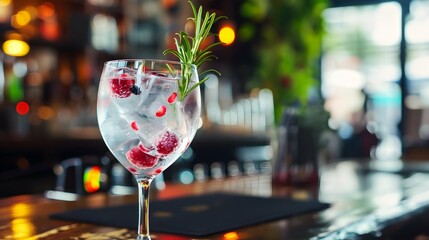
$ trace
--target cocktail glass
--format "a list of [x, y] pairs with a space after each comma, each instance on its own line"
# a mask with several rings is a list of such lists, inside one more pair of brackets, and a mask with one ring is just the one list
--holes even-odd
[[[139, 201], [138, 240], [149, 240], [149, 191], [152, 180], [179, 158], [189, 146], [201, 124], [200, 114], [201, 110], [201, 99], [199, 86], [192, 88], [199, 80], [196, 66], [191, 64], [187, 65], [179, 62], [159, 60], [130, 59], [108, 61], [104, 65], [98, 90], [97, 109], [98, 124], [103, 138], [107, 146], [116, 158], [129, 172], [133, 174], [137, 182], [139, 191]], [[193, 89], [184, 95], [183, 88]]]

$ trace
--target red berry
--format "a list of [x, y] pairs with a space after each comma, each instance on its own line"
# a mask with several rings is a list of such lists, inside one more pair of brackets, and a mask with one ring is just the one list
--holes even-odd
[[139, 129], [139, 128], [138, 124], [134, 121], [132, 121], [131, 124], [131, 128], [136, 131], [140, 130]]
[[131, 90], [135, 83], [135, 79], [132, 78], [125, 74], [121, 74], [120, 78], [115, 78], [111, 79], [110, 83], [112, 92], [114, 97], [121, 98], [126, 98], [130, 96], [132, 92]]
[[148, 148], [149, 147], [144, 146], [143, 144], [139, 144], [138, 146], [141, 151], [147, 153], [154, 149], [152, 146]]
[[175, 102], [177, 98], [177, 93], [175, 92], [173, 92], [168, 98], [167, 100], [169, 104], [170, 102], [170, 104]]
[[166, 106], [163, 105], [159, 107], [155, 114], [157, 117], [163, 117], [165, 115], [166, 111]]
[[129, 171], [133, 173], [136, 173], [137, 171], [135, 168], [131, 167], [127, 169], [129, 170]]
[[156, 169], [155, 172], [156, 174], [160, 174], [162, 171], [162, 169]]
[[131, 164], [138, 168], [150, 168], [156, 165], [158, 158], [154, 156], [152, 156], [141, 151], [139, 147], [133, 147], [128, 151], [126, 155]]
[[156, 142], [156, 147], [158, 152], [165, 155], [169, 154], [175, 150], [177, 148], [179, 141], [178, 137], [174, 134], [168, 131], [161, 135], [160, 137]]

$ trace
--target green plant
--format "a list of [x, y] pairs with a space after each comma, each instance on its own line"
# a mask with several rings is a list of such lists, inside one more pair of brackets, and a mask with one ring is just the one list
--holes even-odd
[[245, 20], [238, 32], [246, 39], [251, 39], [255, 44], [255, 71], [248, 87], [268, 88], [273, 91], [276, 121], [279, 122], [284, 107], [288, 107], [298, 101], [302, 106], [307, 104], [310, 91], [317, 86], [317, 79], [318, 61], [320, 56], [322, 39], [324, 34], [324, 27], [323, 12], [327, 5], [327, 0], [245, 0], [241, 6], [241, 16]]

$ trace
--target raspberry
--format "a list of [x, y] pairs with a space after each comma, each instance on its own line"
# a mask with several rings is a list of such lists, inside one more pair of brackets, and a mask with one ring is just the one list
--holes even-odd
[[157, 163], [158, 162], [158, 158], [154, 156], [152, 156], [141, 151], [139, 147], [132, 147], [126, 154], [127, 157], [131, 164], [138, 168], [144, 168], [142, 169], [154, 167]]
[[149, 147], [149, 148], [143, 145], [144, 144], [139, 144], [138, 147], [142, 152], [147, 153], [154, 149], [154, 148], [153, 146]]
[[132, 121], [131, 124], [131, 128], [136, 131], [140, 130], [139, 129], [139, 128], [138, 124], [134, 121]]
[[177, 148], [179, 140], [177, 136], [174, 134], [168, 131], [167, 131], [157, 139], [156, 143], [156, 147], [158, 152], [165, 155], [169, 154], [175, 150]]
[[118, 78], [112, 78], [110, 82], [112, 92], [114, 97], [121, 98], [126, 98], [130, 96], [132, 92], [132, 89], [135, 83], [135, 79], [132, 78], [125, 74], [120, 74], [122, 75]]
[[166, 111], [166, 106], [163, 105], [159, 107], [155, 114], [157, 117], [163, 117], [165, 115]]
[[167, 100], [169, 104], [170, 102], [170, 104], [175, 102], [177, 98], [177, 93], [175, 92], [173, 92], [168, 98]]

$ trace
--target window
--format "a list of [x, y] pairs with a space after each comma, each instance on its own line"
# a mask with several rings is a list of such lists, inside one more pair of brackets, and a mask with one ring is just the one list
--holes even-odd
[[[322, 57], [322, 94], [326, 101], [326, 107], [332, 116], [330, 123], [332, 127], [338, 129], [340, 137], [346, 139], [350, 137], [360, 128], [365, 128], [382, 140], [374, 153], [377, 158], [384, 158], [400, 157], [402, 144], [407, 146], [413, 142], [429, 139], [429, 30], [429, 0], [411, 0], [409, 1], [373, 1], [366, 1], [367, 5], [361, 5], [359, 1], [333, 1], [334, 5], [325, 11], [325, 18], [327, 29], [327, 36], [324, 41], [324, 53]], [[341, 2], [342, 6], [335, 6], [336, 2]], [[416, 115], [415, 109], [419, 109], [420, 113]], [[344, 6], [345, 2], [351, 3]]]
[[429, 140], [429, 30], [429, 0], [415, 0], [410, 2], [410, 11], [405, 24], [405, 39], [407, 43], [407, 55], [405, 67], [405, 72], [408, 80], [407, 85], [410, 94], [405, 98], [405, 105], [411, 114], [409, 117], [409, 126], [406, 133], [406, 139], [410, 145], [416, 143]]

